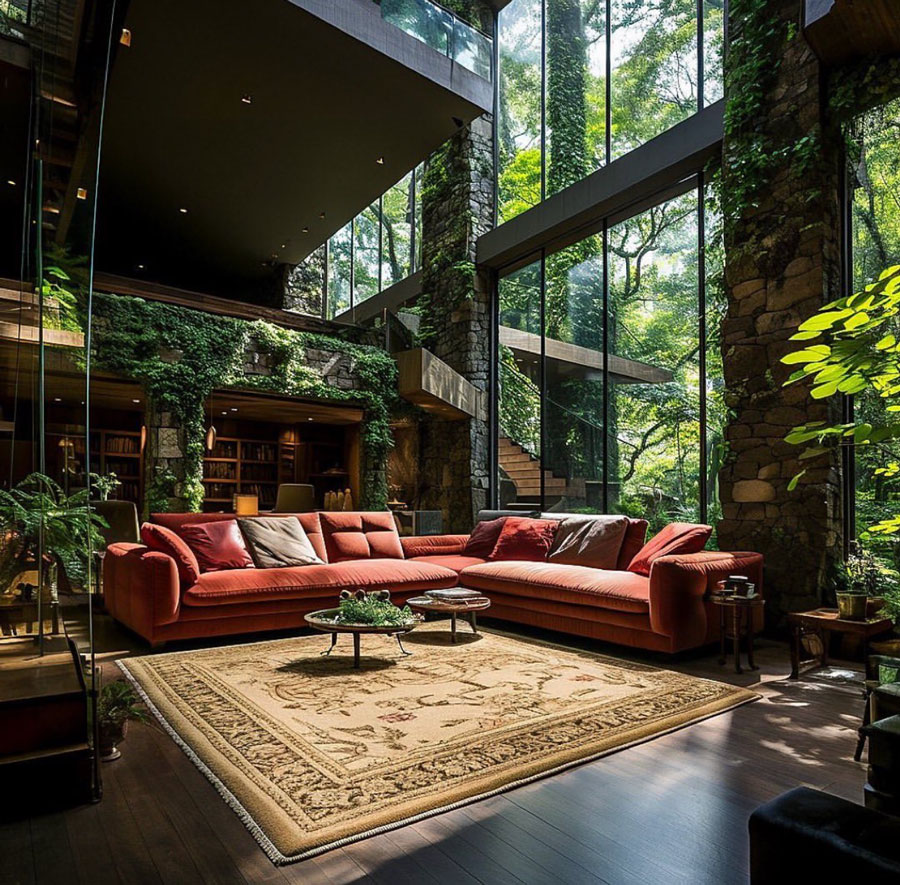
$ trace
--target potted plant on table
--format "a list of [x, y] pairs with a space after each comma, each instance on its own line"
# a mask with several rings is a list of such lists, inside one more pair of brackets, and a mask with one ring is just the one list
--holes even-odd
[[870, 551], [858, 550], [849, 556], [846, 562], [843, 578], [836, 594], [840, 618], [850, 620], [866, 620], [869, 602], [878, 598], [882, 583], [889, 572], [880, 562], [877, 556]]
[[148, 718], [133, 687], [123, 679], [103, 685], [97, 705], [97, 710], [99, 737], [99, 751], [101, 761], [110, 762], [120, 758], [121, 752], [118, 747], [125, 739], [128, 722], [133, 721], [147, 722]]
[[107, 523], [90, 509], [87, 489], [69, 495], [54, 480], [40, 473], [32, 473], [9, 490], [0, 489], [0, 592], [4, 592], [23, 572], [37, 567], [38, 557], [41, 553], [50, 574], [45, 585], [55, 584], [53, 574], [58, 563], [62, 563], [70, 580], [76, 580], [85, 573], [90, 549], [102, 549], [104, 542], [99, 530]]

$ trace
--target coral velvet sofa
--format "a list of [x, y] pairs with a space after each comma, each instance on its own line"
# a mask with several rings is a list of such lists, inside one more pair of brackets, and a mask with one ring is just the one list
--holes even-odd
[[[106, 607], [112, 616], [156, 646], [170, 640], [217, 636], [302, 626], [304, 613], [334, 605], [343, 588], [388, 588], [398, 605], [427, 590], [463, 585], [482, 591], [492, 599], [491, 617], [650, 650], [674, 652], [703, 645], [718, 638], [718, 616], [707, 599], [709, 590], [722, 578], [735, 573], [747, 575], [762, 588], [762, 558], [759, 554], [711, 552], [664, 556], [653, 561], [648, 577], [627, 570], [631, 560], [644, 543], [648, 523], [630, 519], [615, 570], [531, 561], [491, 561], [464, 554], [468, 535], [398, 537], [390, 513], [307, 513], [283, 518], [298, 518], [323, 564], [284, 568], [246, 568], [205, 572], [192, 585], [181, 581], [174, 558], [140, 544], [111, 544], [104, 559], [103, 581]], [[235, 518], [226, 514], [154, 514], [151, 520], [176, 532], [187, 524]]]

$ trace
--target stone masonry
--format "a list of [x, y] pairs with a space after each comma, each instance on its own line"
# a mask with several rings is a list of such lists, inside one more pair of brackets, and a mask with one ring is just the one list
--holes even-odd
[[[811, 421], [838, 421], [834, 403], [811, 400], [808, 385], [781, 386], [792, 370], [779, 360], [798, 345], [788, 340], [802, 320], [840, 294], [839, 205], [839, 136], [823, 125], [820, 65], [799, 32], [779, 48], [780, 64], [763, 106], [763, 134], [775, 157], [780, 146], [793, 144], [808, 133], [822, 133], [822, 147], [799, 176], [787, 150], [750, 208], [726, 226], [726, 283], [729, 299], [722, 340], [727, 405], [733, 414], [726, 431], [729, 452], [719, 477], [723, 516], [717, 530], [721, 549], [758, 551], [765, 554], [767, 613], [771, 626], [781, 625], [785, 613], [822, 604], [832, 570], [842, 554], [840, 482], [838, 456], [827, 455], [801, 464], [797, 459], [803, 448], [783, 442], [792, 427]], [[769, 4], [770, 15], [790, 25], [801, 20], [801, 0]], [[728, 189], [730, 172], [729, 153], [735, 146], [725, 135], [723, 188]], [[795, 491], [788, 491], [788, 484], [804, 467], [808, 468]]]
[[[463, 128], [428, 160], [423, 191], [423, 325], [426, 331], [426, 346], [478, 389], [486, 392], [489, 383], [490, 311], [491, 286], [488, 276], [475, 269], [475, 246], [477, 238], [491, 228], [493, 218], [492, 123], [488, 115]], [[476, 512], [486, 506], [488, 490], [488, 425], [486, 412], [470, 420], [452, 421], [428, 415], [421, 424], [420, 502], [423, 508], [443, 511], [445, 531], [470, 531]]]

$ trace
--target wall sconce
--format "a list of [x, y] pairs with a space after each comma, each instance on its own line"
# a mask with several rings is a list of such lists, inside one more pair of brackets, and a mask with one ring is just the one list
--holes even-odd
[[233, 497], [233, 508], [236, 515], [243, 516], [255, 516], [259, 514], [258, 500], [258, 496], [250, 494], [235, 494]]

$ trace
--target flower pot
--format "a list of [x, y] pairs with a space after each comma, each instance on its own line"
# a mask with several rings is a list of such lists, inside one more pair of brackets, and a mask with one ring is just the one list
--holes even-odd
[[127, 725], [127, 720], [120, 723], [101, 723], [99, 731], [99, 753], [101, 762], [110, 762], [120, 758], [121, 752], [117, 746], [125, 740]]
[[864, 594], [837, 593], [837, 599], [838, 609], [840, 618], [846, 620], [861, 621], [866, 619], [868, 597]]

